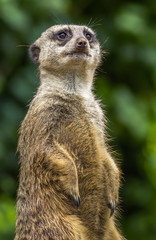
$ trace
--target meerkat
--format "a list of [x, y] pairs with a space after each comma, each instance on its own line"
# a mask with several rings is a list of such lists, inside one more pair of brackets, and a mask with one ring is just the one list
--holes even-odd
[[25, 118], [20, 127], [18, 147], [20, 166], [19, 187], [17, 197], [16, 233], [15, 240], [116, 240], [123, 239], [115, 225], [114, 214], [118, 200], [118, 194], [120, 182], [120, 172], [108, 149], [105, 133], [105, 117], [99, 102], [95, 97], [93, 93], [93, 83], [94, 73], [101, 61], [101, 50], [100, 45], [93, 30], [86, 26], [72, 25], [55, 25], [46, 30], [29, 48], [30, 55], [34, 62], [39, 65], [40, 81], [40, 85], [34, 98], [31, 103]]

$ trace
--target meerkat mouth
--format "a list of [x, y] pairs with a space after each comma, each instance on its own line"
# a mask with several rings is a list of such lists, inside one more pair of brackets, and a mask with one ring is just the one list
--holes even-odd
[[87, 56], [91, 57], [91, 56], [88, 52], [84, 51], [74, 51], [66, 53], [65, 54], [65, 55], [74, 56], [78, 57], [76, 56], [80, 57], [84, 57]]

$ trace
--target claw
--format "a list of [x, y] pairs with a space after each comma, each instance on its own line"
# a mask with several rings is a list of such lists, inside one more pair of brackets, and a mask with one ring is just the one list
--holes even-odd
[[79, 207], [80, 203], [80, 198], [79, 196], [77, 200], [74, 196], [75, 195], [71, 195], [71, 198], [74, 203], [76, 207]]
[[112, 203], [109, 203], [108, 206], [111, 210], [110, 217], [113, 215], [115, 209]]
[[117, 208], [118, 204], [117, 200], [116, 202], [115, 200], [115, 210]]
[[118, 205], [118, 203], [119, 202], [115, 201], [115, 204], [109, 203], [108, 206], [111, 210], [110, 216], [111, 218], [115, 210]]

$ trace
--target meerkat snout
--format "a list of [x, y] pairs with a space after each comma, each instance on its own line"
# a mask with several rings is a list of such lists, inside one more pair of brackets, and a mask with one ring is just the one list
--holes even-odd
[[84, 51], [87, 47], [88, 46], [87, 41], [86, 39], [82, 38], [78, 38], [76, 42], [76, 46], [75, 44], [76, 48], [77, 49], [81, 51]]

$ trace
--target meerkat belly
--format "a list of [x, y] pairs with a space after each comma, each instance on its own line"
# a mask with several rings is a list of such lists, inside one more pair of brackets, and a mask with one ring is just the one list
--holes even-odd
[[104, 195], [104, 181], [102, 159], [101, 154], [99, 150], [97, 133], [93, 123], [87, 119], [80, 116], [79, 120], [72, 121], [72, 123], [65, 127], [62, 132], [61, 136], [67, 148], [75, 158], [75, 162], [77, 169], [78, 173], [79, 189], [80, 193], [81, 203], [78, 210], [79, 216], [86, 227], [92, 231], [97, 231], [103, 230], [100, 225], [104, 226], [104, 219], [100, 216], [106, 211], [106, 216], [108, 213], [105, 200], [103, 197]]
[[79, 180], [79, 186], [81, 202], [80, 209], [80, 215], [82, 220], [85, 224], [86, 227], [91, 231], [99, 233], [99, 231], [102, 231], [101, 234], [103, 234], [103, 226], [105, 225], [105, 218], [108, 214], [108, 209], [106, 201], [104, 197], [104, 193], [105, 189], [104, 184], [103, 167], [101, 164], [100, 160], [100, 156], [98, 152], [96, 152], [96, 149], [93, 149], [80, 158], [78, 158], [79, 163], [77, 165]]

